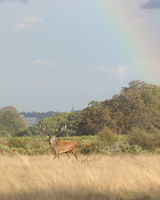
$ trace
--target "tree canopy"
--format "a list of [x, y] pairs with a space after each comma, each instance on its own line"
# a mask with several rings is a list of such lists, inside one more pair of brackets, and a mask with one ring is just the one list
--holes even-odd
[[124, 134], [130, 131], [136, 127], [143, 129], [150, 132], [154, 132], [158, 129], [160, 129], [160, 86], [149, 84], [142, 81], [132, 81], [129, 83], [129, 87], [125, 87], [121, 90], [120, 94], [114, 95], [112, 99], [102, 102], [97, 105], [93, 104], [82, 110], [81, 114], [79, 116], [79, 123], [78, 130], [80, 135], [83, 134], [89, 135], [90, 134], [95, 134], [105, 126], [107, 126], [119, 134]]
[[2, 136], [6, 134], [10, 134], [13, 135], [25, 129], [26, 127], [25, 121], [22, 118], [18, 111], [17, 111], [15, 107], [11, 106], [7, 106], [0, 109], [0, 135]]

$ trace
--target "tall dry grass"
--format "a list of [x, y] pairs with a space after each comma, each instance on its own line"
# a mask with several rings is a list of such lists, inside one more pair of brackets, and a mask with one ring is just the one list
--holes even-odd
[[57, 159], [53, 160], [53, 156], [35, 156], [31, 157], [22, 155], [10, 157], [5, 155], [0, 157], [0, 200], [74, 200], [93, 200], [122, 199], [126, 200], [141, 199], [160, 199], [160, 155], [137, 156], [133, 157], [129, 156], [123, 156], [122, 158], [119, 156], [112, 157], [106, 156], [102, 157], [100, 160], [91, 162], [80, 162], [86, 158], [83, 156], [79, 157], [78, 163], [73, 157], [67, 160], [67, 156], [61, 156], [60, 160]]

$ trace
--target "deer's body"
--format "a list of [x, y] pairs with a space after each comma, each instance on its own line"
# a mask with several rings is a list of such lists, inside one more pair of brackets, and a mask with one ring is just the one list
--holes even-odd
[[59, 155], [63, 153], [67, 153], [72, 152], [73, 154], [76, 158], [77, 159], [76, 151], [77, 145], [75, 142], [71, 141], [56, 141], [56, 137], [54, 136], [49, 136], [49, 141], [51, 149], [54, 151], [55, 155], [54, 159], [58, 156], [59, 159]]
[[59, 133], [55, 135], [50, 135], [46, 133], [45, 133], [44, 129], [40, 126], [41, 130], [49, 137], [49, 142], [51, 149], [52, 150], [53, 150], [55, 154], [54, 159], [58, 156], [59, 159], [59, 155], [63, 153], [69, 153], [69, 152], [73, 153], [73, 154], [77, 160], [76, 150], [77, 148], [77, 144], [75, 142], [71, 141], [56, 141], [56, 136], [62, 132], [62, 131], [66, 129], [66, 127], [61, 129], [60, 133]]

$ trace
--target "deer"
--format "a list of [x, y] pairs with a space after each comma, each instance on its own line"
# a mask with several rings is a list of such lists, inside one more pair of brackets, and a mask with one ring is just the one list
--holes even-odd
[[55, 155], [53, 159], [55, 159], [57, 157], [60, 159], [59, 155], [65, 153], [67, 153], [67, 155], [69, 158], [68, 153], [70, 152], [74, 155], [76, 159], [78, 159], [76, 153], [77, 148], [77, 144], [75, 142], [71, 141], [57, 141], [56, 139], [57, 135], [61, 134], [66, 128], [67, 130], [67, 125], [66, 125], [62, 127], [61, 128], [60, 132], [56, 134], [53, 135], [46, 133], [45, 129], [43, 128], [41, 124], [39, 126], [41, 130], [49, 139], [49, 144], [51, 148], [52, 151], [54, 151], [54, 155]]

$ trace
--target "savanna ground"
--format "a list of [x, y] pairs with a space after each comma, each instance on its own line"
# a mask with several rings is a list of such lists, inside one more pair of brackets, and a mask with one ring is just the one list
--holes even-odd
[[[4, 155], [0, 155], [0, 200], [68, 200], [119, 200], [117, 199], [126, 200], [135, 200], [146, 199], [144, 200], [160, 199], [160, 155], [138, 155], [133, 157], [129, 155], [104, 156], [98, 160], [96, 159], [91, 162], [85, 161], [86, 156], [79, 155], [79, 161], [76, 161], [73, 156], [68, 160], [67, 155], [61, 156], [60, 160], [57, 159], [53, 160], [53, 155], [42, 155], [38, 156], [18, 155], [12, 156]], [[88, 159], [89, 161], [95, 156], [91, 155]]]

